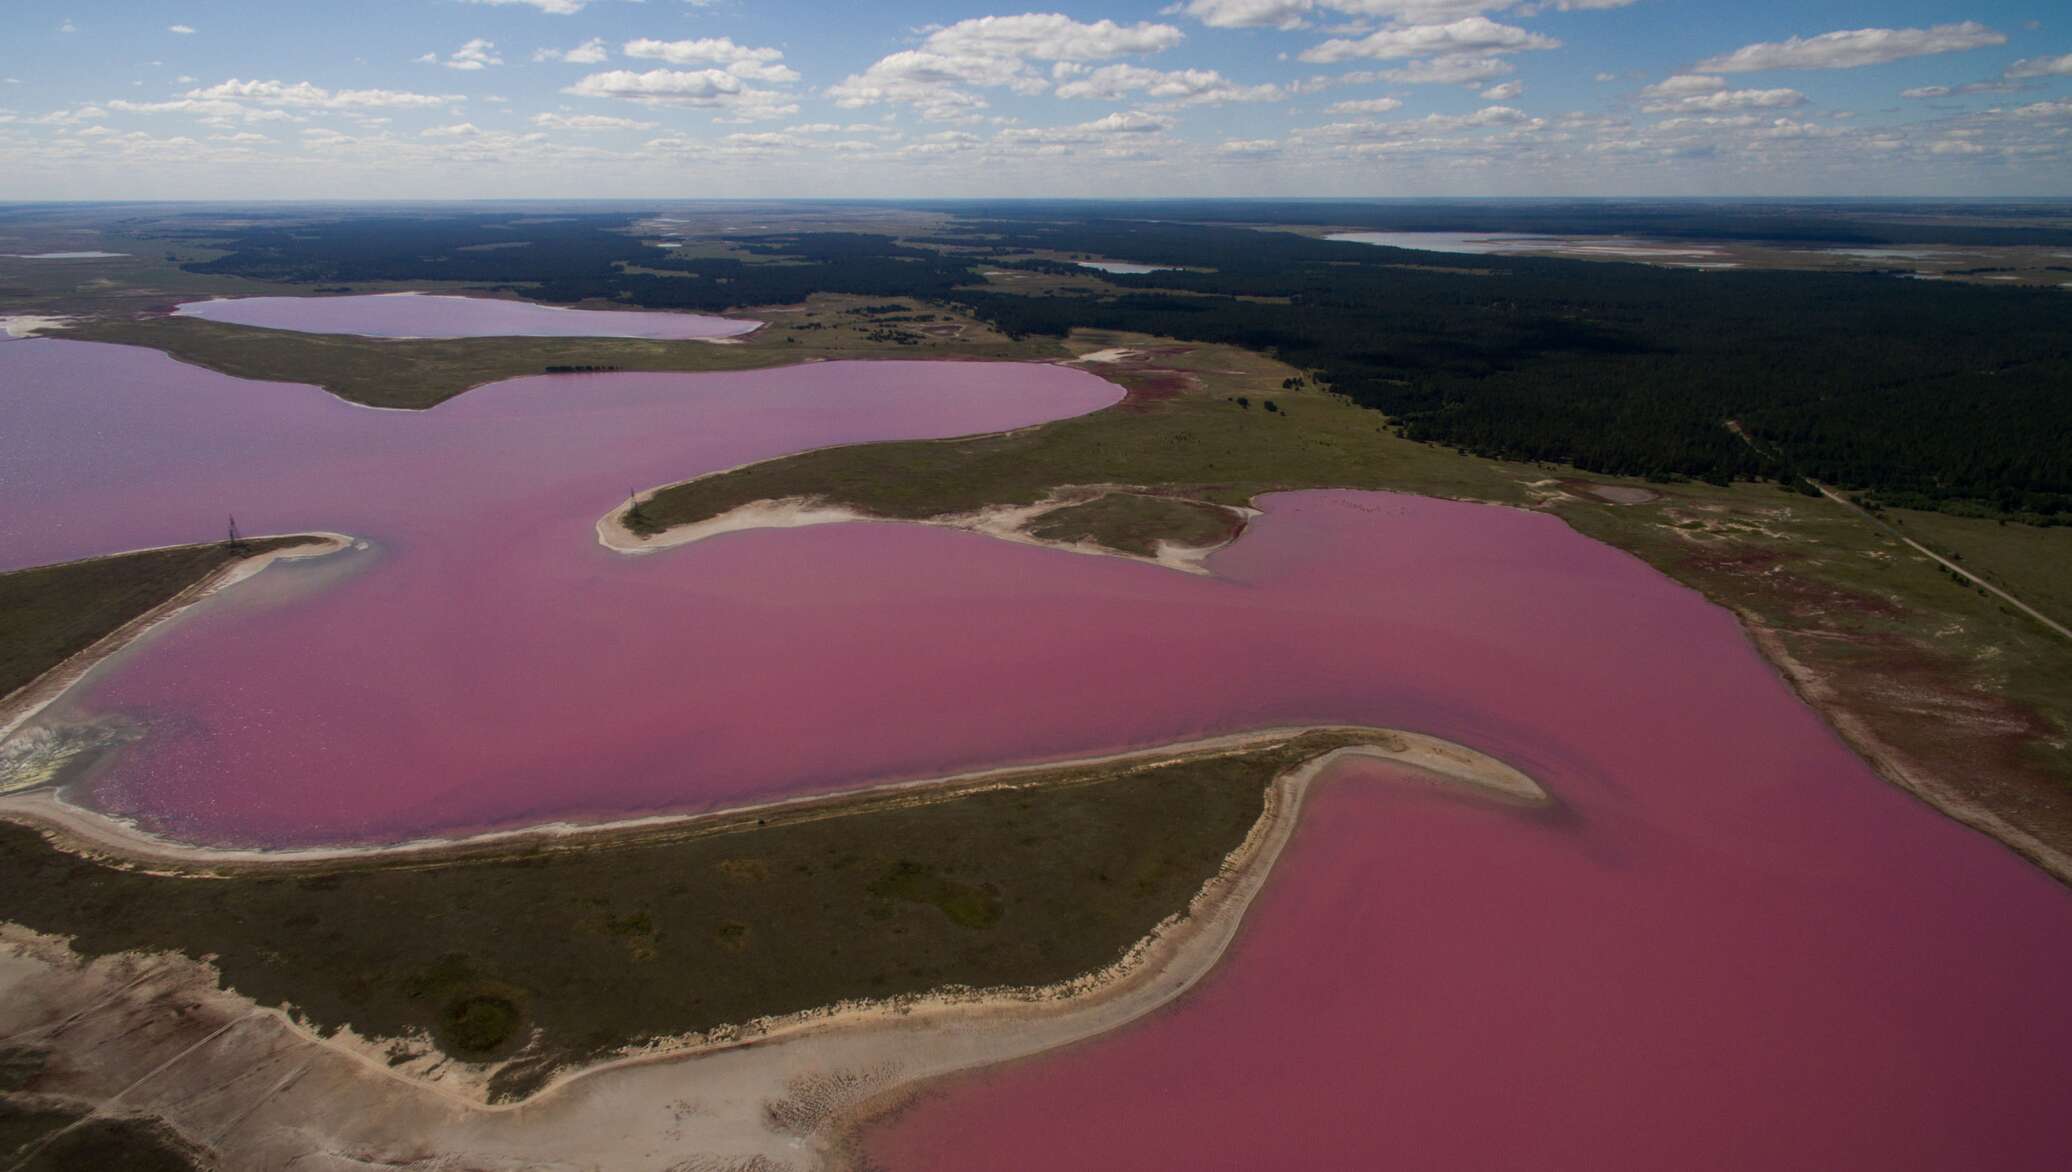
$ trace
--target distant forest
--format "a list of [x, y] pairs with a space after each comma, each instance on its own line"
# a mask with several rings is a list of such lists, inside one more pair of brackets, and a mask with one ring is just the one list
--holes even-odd
[[[1891, 275], [1687, 270], [1616, 262], [1438, 254], [1351, 244], [1236, 225], [1233, 220], [1337, 223], [1460, 230], [1609, 231], [1783, 240], [1890, 243], [1984, 233], [1994, 242], [2055, 243], [2056, 228], [1892, 226], [1844, 211], [1807, 217], [1763, 208], [1728, 214], [1678, 204], [1658, 213], [1573, 206], [1316, 204], [1304, 203], [1158, 206], [1223, 221], [1215, 225], [1094, 216], [1069, 205], [967, 206], [939, 235], [905, 241], [864, 233], [798, 233], [731, 239], [752, 257], [677, 257], [626, 234], [627, 213], [527, 219], [495, 215], [368, 217], [196, 233], [229, 253], [190, 270], [305, 283], [436, 280], [482, 283], [553, 303], [599, 298], [648, 307], [707, 311], [797, 301], [816, 291], [911, 297], [959, 304], [1012, 335], [1061, 334], [1074, 327], [1121, 329], [1270, 351], [1387, 416], [1404, 435], [1487, 456], [1571, 463], [1587, 471], [1658, 478], [1820, 480], [1895, 504], [2072, 524], [2072, 295], [2063, 290], [1978, 287], [1894, 279]], [[1038, 296], [978, 287], [973, 268], [1017, 267], [1088, 279]], [[1031, 253], [1078, 254], [1187, 269], [1130, 276], [1096, 275]], [[1727, 430], [1738, 421], [1753, 447]]]

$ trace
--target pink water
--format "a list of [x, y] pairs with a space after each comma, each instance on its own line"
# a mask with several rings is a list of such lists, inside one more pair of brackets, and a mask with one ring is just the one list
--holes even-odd
[[[2057, 1172], [2072, 1165], [2072, 1014], [2062, 990], [2072, 938], [2067, 892], [1986, 841], [1954, 829], [1788, 732], [1783, 747], [1810, 759], [1802, 769], [1755, 745], [1717, 760], [1672, 761], [1680, 729], [1663, 729], [1667, 756], [1653, 773], [1609, 776], [1584, 767], [1547, 770], [1570, 807], [1557, 816], [1502, 812], [1370, 765], [1349, 767], [1325, 784], [1223, 963], [1179, 1004], [1104, 1040], [947, 1084], [868, 1138], [876, 1166], [900, 1170], [1384, 1169], [1734, 1172], [1800, 1170]], [[1699, 736], [1691, 750], [1717, 754], [1721, 737]]]
[[1326, 785], [1230, 957], [1194, 997], [1115, 1037], [953, 1086], [873, 1139], [890, 1167], [2046, 1168], [2072, 1155], [2060, 1104], [2072, 1063], [2072, 897], [2001, 848], [1942, 819], [1871, 775], [1752, 653], [1728, 614], [1541, 514], [1376, 493], [1281, 494], [1205, 578], [914, 526], [862, 525], [737, 534], [643, 559], [596, 547], [590, 525], [626, 491], [801, 446], [882, 435], [953, 434], [1086, 410], [1114, 399], [1110, 385], [1064, 368], [918, 364], [832, 365], [739, 375], [542, 377], [481, 389], [421, 416], [355, 410], [307, 388], [238, 382], [128, 349], [36, 340], [0, 346], [0, 560], [12, 565], [211, 534], [233, 508], [249, 531], [331, 527], [371, 539], [374, 551], [269, 571], [110, 664], [57, 719], [120, 715], [148, 731], [96, 778], [88, 800], [192, 839], [280, 844], [397, 837], [538, 819], [689, 809], [1024, 758], [1072, 755], [1268, 724], [1354, 720], [1421, 729], [1494, 751], [1545, 781], [1562, 807], [1533, 815], [1361, 777]]
[[305, 332], [404, 338], [445, 338], [503, 336], [583, 336], [679, 340], [737, 336], [753, 331], [761, 323], [706, 315], [656, 311], [580, 310], [489, 298], [416, 294], [375, 294], [316, 297], [269, 297], [224, 298], [181, 304], [175, 313], [224, 323]]

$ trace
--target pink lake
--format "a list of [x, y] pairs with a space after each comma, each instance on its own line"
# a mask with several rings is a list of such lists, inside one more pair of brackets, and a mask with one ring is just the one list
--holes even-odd
[[2072, 1073], [2072, 894], [1990, 841], [1947, 821], [1872, 775], [1754, 654], [1726, 612], [1544, 514], [1378, 493], [1280, 493], [1206, 578], [921, 527], [865, 524], [738, 534], [643, 558], [596, 546], [591, 525], [628, 490], [819, 443], [1000, 428], [1102, 407], [1117, 391], [1077, 369], [966, 364], [831, 364], [743, 374], [540, 377], [494, 385], [418, 415], [355, 409], [308, 387], [240, 382], [125, 347], [28, 340], [0, 346], [0, 557], [8, 566], [213, 535], [232, 510], [249, 532], [331, 528], [368, 539], [371, 550], [267, 571], [111, 661], [48, 720], [120, 719], [143, 731], [76, 796], [186, 839], [267, 844], [386, 840], [529, 821], [702, 808], [1015, 760], [1061, 757], [1273, 724], [1344, 720], [1414, 728], [1487, 749], [1528, 770], [1560, 799], [1555, 812], [1525, 813], [1352, 769], [1324, 786], [1226, 962], [1178, 1005], [1103, 1041], [946, 1085], [871, 1139], [891, 1168], [2059, 1168], [2072, 1154], [2061, 1093]]
[[271, 296], [215, 299], [181, 304], [174, 313], [229, 324], [307, 332], [398, 338], [453, 338], [498, 336], [605, 337], [675, 340], [733, 337], [754, 331], [760, 322], [686, 313], [626, 310], [585, 310], [490, 298], [409, 293], [309, 297]]

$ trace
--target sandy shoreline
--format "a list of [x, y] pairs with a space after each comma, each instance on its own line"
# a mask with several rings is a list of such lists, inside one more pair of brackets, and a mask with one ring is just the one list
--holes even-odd
[[[230, 562], [91, 644], [0, 701], [0, 744], [4, 744], [26, 723], [72, 688], [96, 665], [157, 626], [204, 599], [257, 574], [276, 561], [322, 557], [350, 548], [356, 539], [342, 534], [315, 531], [304, 534], [274, 535], [248, 538], [255, 542], [298, 536], [312, 539], [305, 544], [268, 551]], [[167, 546], [121, 551], [78, 561], [94, 561], [178, 546]], [[5, 775], [0, 773], [0, 787], [5, 785]]]
[[[642, 555], [678, 547], [733, 532], [856, 523], [923, 525], [975, 533], [1006, 541], [1085, 555], [1118, 558], [1204, 576], [1208, 575], [1207, 558], [1235, 541], [1237, 536], [1206, 546], [1186, 546], [1160, 541], [1156, 553], [1148, 557], [1087, 542], [1069, 542], [1040, 538], [1028, 531], [1028, 526], [1048, 513], [1114, 493], [1147, 491], [1141, 485], [1060, 485], [1034, 504], [993, 506], [968, 512], [921, 518], [885, 517], [807, 497], [756, 500], [702, 521], [676, 526], [651, 536], [637, 533], [626, 524], [627, 515], [661, 489], [643, 491], [599, 519], [595, 526], [599, 544], [621, 554]], [[1246, 520], [1258, 515], [1257, 509], [1232, 509]]]
[[852, 806], [879, 807], [902, 799], [941, 800], [993, 788], [1023, 785], [1045, 773], [1098, 766], [1145, 766], [1214, 754], [1248, 751], [1314, 731], [1352, 732], [1375, 738], [1373, 753], [1522, 800], [1537, 800], [1541, 791], [1526, 775], [1473, 749], [1413, 731], [1345, 726], [1279, 726], [1097, 755], [995, 766], [932, 777], [893, 779], [824, 794], [702, 811], [589, 822], [553, 821], [456, 836], [433, 836], [386, 844], [278, 848], [218, 846], [185, 842], [154, 834], [133, 822], [72, 803], [50, 788], [0, 795], [0, 819], [36, 828], [63, 850], [171, 873], [241, 871], [361, 862], [452, 859], [544, 847], [580, 849], [729, 828], [757, 820], [824, 814]]
[[[883, 1001], [856, 1001], [652, 1043], [609, 1061], [561, 1074], [523, 1103], [485, 1105], [483, 1072], [443, 1061], [391, 1065], [385, 1041], [316, 1034], [283, 1014], [216, 987], [213, 970], [186, 958], [126, 955], [82, 963], [57, 941], [8, 927], [0, 936], [0, 1033], [50, 1037], [53, 1070], [43, 1080], [54, 1090], [101, 1106], [121, 1094], [124, 1109], [159, 1111], [181, 1132], [215, 1146], [227, 1166], [344, 1167], [437, 1156], [477, 1167], [800, 1168], [838, 1165], [847, 1127], [921, 1080], [1028, 1055], [1108, 1032], [1174, 1000], [1216, 965], [1290, 838], [1309, 787], [1336, 762], [1362, 756], [1411, 767], [1435, 779], [1525, 806], [1549, 801], [1534, 781], [1505, 763], [1460, 745], [1410, 732], [1341, 729], [1363, 742], [1323, 752], [1271, 781], [1261, 818], [1195, 899], [1103, 970], [1041, 988], [953, 989]], [[1154, 767], [1164, 759], [1267, 745], [1306, 730], [1275, 730], [1093, 759]], [[153, 1092], [140, 1092], [137, 1072], [176, 1063], [182, 1068]], [[1053, 764], [965, 776], [998, 784], [1060, 768]], [[136, 1032], [134, 1022], [168, 1015], [179, 1005], [177, 1029]], [[937, 792], [963, 792], [956, 779], [937, 779]]]

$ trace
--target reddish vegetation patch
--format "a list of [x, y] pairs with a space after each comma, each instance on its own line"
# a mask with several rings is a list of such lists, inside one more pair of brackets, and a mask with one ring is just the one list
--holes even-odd
[[1850, 716], [1882, 744], [1865, 746], [1872, 754], [1893, 757], [1910, 773], [1958, 783], [1970, 804], [1999, 815], [2048, 843], [2072, 842], [2072, 792], [2048, 772], [2035, 750], [2063, 735], [2040, 714], [1990, 689], [1962, 664], [1902, 636], [1887, 634], [1848, 635], [1832, 632], [1790, 632], [1790, 647], [1806, 667], [1834, 686], [1821, 700], [1846, 729]]
[[1118, 380], [1125, 387], [1127, 394], [1120, 406], [1123, 410], [1141, 412], [1153, 403], [1174, 398], [1198, 386], [1195, 376], [1184, 372], [1161, 368], [1131, 370]]
[[1744, 598], [1761, 598], [1760, 610], [1772, 615], [1787, 615], [1796, 620], [1818, 622], [1840, 617], [1897, 619], [1906, 612], [1886, 598], [1844, 589], [1789, 571], [1782, 555], [1769, 550], [1738, 547], [1700, 553], [1685, 559], [1685, 578], [1701, 582], [1715, 576], [1734, 578], [1740, 585], [1735, 592]]

